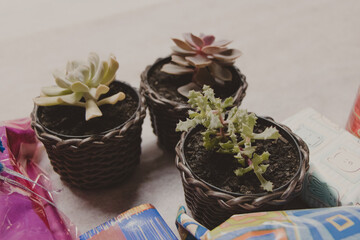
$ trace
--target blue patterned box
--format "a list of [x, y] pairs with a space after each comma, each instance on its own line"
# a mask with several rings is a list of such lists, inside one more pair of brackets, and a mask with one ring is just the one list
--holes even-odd
[[325, 207], [347, 205], [360, 205], [360, 140], [341, 128], [313, 109], [308, 108], [287, 119], [283, 123], [289, 127], [306, 142], [310, 150], [310, 170], [306, 177], [302, 197], [311, 207]]
[[155, 208], [150, 204], [143, 204], [129, 210], [89, 231], [79, 237], [79, 240], [140, 240], [153, 239], [176, 240], [177, 238]]

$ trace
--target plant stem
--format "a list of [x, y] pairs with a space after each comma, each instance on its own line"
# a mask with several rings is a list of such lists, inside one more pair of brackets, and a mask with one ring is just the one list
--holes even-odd
[[253, 165], [252, 164], [252, 163], [251, 159], [246, 156], [245, 155], [248, 165], [249, 166]]
[[[223, 126], [226, 126], [226, 124], [221, 114], [221, 111], [217, 110], [217, 113], [219, 117], [220, 121]], [[226, 134], [224, 132], [224, 128], [220, 128], [220, 132], [221, 138], [225, 138], [226, 136]]]

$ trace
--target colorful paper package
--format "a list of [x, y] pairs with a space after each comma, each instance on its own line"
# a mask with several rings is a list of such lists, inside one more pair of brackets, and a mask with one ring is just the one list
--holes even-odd
[[233, 239], [242, 240], [248, 239], [257, 240], [263, 239], [270, 240], [305, 240], [352, 239], [360, 239], [360, 206], [345, 206], [340, 207], [287, 211], [261, 212], [235, 215], [217, 227], [212, 230], [208, 230], [186, 214], [184, 207], [180, 207], [176, 222], [182, 240], [229, 240]]
[[0, 225], [1, 239], [14, 240], [20, 239], [55, 240], [68, 240], [76, 238], [76, 228], [63, 216], [62, 216], [54, 205], [52, 198], [51, 193], [45, 189], [51, 190], [50, 182], [34, 161], [36, 161], [39, 144], [30, 125], [30, 119], [23, 119], [14, 121], [0, 122], [0, 164], [1, 168], [0, 173]]
[[142, 204], [129, 210], [89, 231], [79, 237], [79, 240], [104, 240], [102, 239], [111, 240], [139, 240], [154, 239], [175, 240], [177, 239], [169, 227], [165, 222], [155, 207], [150, 204]]

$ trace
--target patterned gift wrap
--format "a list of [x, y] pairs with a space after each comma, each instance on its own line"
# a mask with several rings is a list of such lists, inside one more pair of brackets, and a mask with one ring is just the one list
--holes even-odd
[[79, 240], [144, 240], [151, 239], [168, 240], [177, 239], [169, 227], [165, 222], [156, 209], [150, 204], [144, 204], [133, 208], [106, 222], [92, 229], [79, 237]]
[[235, 239], [240, 240], [244, 239], [253, 240], [263, 239], [288, 240], [315, 240], [344, 239], [351, 240], [360, 239], [360, 206], [348, 206], [346, 207], [337, 207], [331, 208], [285, 211], [263, 212], [234, 215], [229, 219], [211, 231], [206, 229], [191, 218], [187, 216], [183, 208], [180, 208], [177, 219], [177, 223], [180, 235], [183, 240], [228, 240]]

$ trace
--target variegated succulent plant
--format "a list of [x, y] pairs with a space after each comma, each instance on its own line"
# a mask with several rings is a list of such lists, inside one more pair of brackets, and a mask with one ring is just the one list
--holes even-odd
[[[181, 121], [177, 124], [176, 131], [186, 131], [200, 124], [206, 129], [201, 133], [203, 137], [203, 145], [207, 150], [214, 151], [221, 153], [233, 155], [239, 164], [239, 166], [233, 173], [239, 177], [249, 172], [253, 171], [258, 179], [262, 188], [267, 191], [273, 191], [273, 183], [265, 179], [263, 176], [269, 165], [263, 163], [269, 160], [270, 153], [266, 151], [260, 154], [256, 153], [255, 141], [271, 139], [275, 140], [282, 137], [275, 127], [268, 127], [260, 133], [255, 133], [254, 130], [256, 124], [257, 118], [254, 113], [249, 113], [244, 109], [239, 108], [239, 106], [234, 106], [234, 101], [231, 96], [223, 101], [219, 98], [215, 98], [214, 90], [205, 84], [202, 92], [194, 91], [190, 91], [188, 102], [194, 110], [189, 110], [189, 117], [185, 121]], [[229, 107], [232, 107], [229, 111]]]
[[190, 90], [200, 90], [204, 84], [212, 86], [216, 84], [223, 85], [227, 81], [232, 81], [232, 73], [227, 67], [234, 64], [236, 58], [238, 58], [242, 54], [239, 50], [226, 48], [231, 41], [225, 40], [215, 41], [215, 37], [212, 35], [208, 35], [200, 34], [200, 36], [196, 36], [190, 33], [183, 33], [184, 41], [176, 38], [172, 39], [176, 45], [172, 47], [173, 52], [171, 56], [171, 62], [163, 66], [161, 70], [164, 72], [175, 75], [179, 75], [193, 73], [192, 82], [178, 88], [178, 92], [183, 96], [187, 97]]
[[53, 73], [54, 78], [57, 85], [41, 88], [41, 96], [35, 98], [34, 102], [39, 106], [67, 105], [84, 107], [86, 110], [85, 119], [89, 120], [93, 118], [103, 116], [99, 106], [106, 104], [114, 104], [125, 99], [125, 95], [123, 92], [119, 92], [109, 97], [99, 100], [100, 96], [107, 93], [109, 90], [109, 85], [114, 81], [116, 72], [119, 66], [119, 65], [115, 57], [111, 55], [108, 61], [100, 61], [99, 56], [94, 53], [89, 53], [88, 62], [72, 61], [68, 62], [65, 73], [58, 71]]

